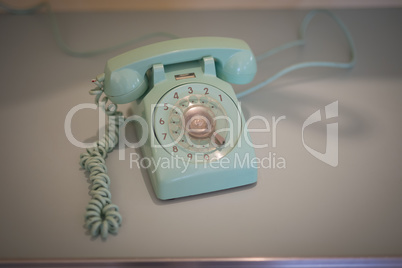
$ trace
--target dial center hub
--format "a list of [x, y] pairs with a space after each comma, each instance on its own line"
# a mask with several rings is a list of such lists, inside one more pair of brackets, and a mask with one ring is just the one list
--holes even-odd
[[210, 110], [206, 106], [195, 105], [186, 110], [184, 114], [186, 132], [191, 136], [195, 138], [201, 139], [210, 137], [214, 133], [215, 129], [215, 125], [213, 117]]

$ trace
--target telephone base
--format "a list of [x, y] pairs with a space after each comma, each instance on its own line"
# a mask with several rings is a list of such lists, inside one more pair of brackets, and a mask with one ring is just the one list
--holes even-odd
[[[145, 143], [141, 147], [143, 156], [150, 165], [147, 169], [156, 196], [160, 199], [165, 200], [195, 195], [227, 189], [255, 183], [257, 179], [257, 171], [255, 154], [240, 105], [231, 85], [217, 76], [218, 71], [222, 62], [210, 56], [205, 56], [197, 60], [172, 64], [154, 64], [147, 74], [149, 82], [149, 88], [133, 105], [135, 128], [138, 137], [144, 138]], [[237, 62], [243, 56], [230, 58]], [[252, 63], [254, 58], [249, 56]], [[232, 66], [238, 66], [232, 62]]]
[[[250, 163], [250, 154], [254, 155], [252, 151], [245, 154], [235, 153], [215, 162], [203, 163], [189, 163], [186, 169], [181, 171], [176, 168], [172, 170], [168, 169], [159, 169], [150, 175], [152, 184], [156, 195], [160, 200], [165, 200], [189, 196], [218, 191], [242, 186], [252, 184], [257, 182], [257, 169], [252, 166], [245, 167]], [[240, 155], [246, 155], [247, 159], [243, 159]], [[181, 173], [179, 177], [177, 173]]]

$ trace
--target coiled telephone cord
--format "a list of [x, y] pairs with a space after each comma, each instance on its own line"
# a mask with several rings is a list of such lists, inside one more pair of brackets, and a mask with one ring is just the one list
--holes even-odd
[[103, 93], [103, 86], [96, 80], [97, 87], [90, 91], [90, 95], [95, 95], [95, 103], [104, 110], [108, 118], [108, 126], [103, 137], [97, 142], [95, 147], [87, 149], [87, 152], [80, 155], [80, 164], [85, 170], [89, 172], [89, 179], [91, 183], [91, 188], [90, 192], [91, 198], [86, 208], [85, 219], [85, 226], [93, 237], [100, 235], [103, 239], [107, 238], [108, 234], [117, 234], [122, 221], [122, 218], [119, 212], [118, 206], [112, 203], [111, 198], [111, 193], [109, 187], [110, 183], [110, 179], [107, 173], [107, 168], [105, 164], [105, 160], [109, 152], [113, 150], [118, 143], [119, 133], [119, 128], [124, 120], [121, 112], [117, 110], [117, 105], [113, 103], [105, 107], [108, 101], [107, 97], [100, 98]]

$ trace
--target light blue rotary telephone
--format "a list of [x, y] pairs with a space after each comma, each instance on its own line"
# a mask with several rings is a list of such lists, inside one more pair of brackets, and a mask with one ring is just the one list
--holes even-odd
[[[104, 75], [98, 76], [104, 86], [104, 92], [112, 102], [119, 104], [133, 102], [134, 114], [145, 119], [146, 126], [136, 125], [137, 137], [147, 136], [146, 143], [141, 147], [143, 156], [152, 159], [152, 165], [147, 169], [157, 198], [166, 200], [236, 187], [256, 182], [257, 170], [244, 161], [256, 157], [251, 146], [243, 115], [232, 87], [227, 82], [242, 84], [252, 81], [256, 72], [256, 62], [252, 52], [245, 42], [237, 39], [214, 37], [199, 37], [172, 40], [158, 43], [135, 49], [111, 59], [107, 62]], [[167, 168], [156, 168], [155, 163], [166, 161], [178, 161]]]
[[[282, 70], [253, 87], [236, 95], [229, 83], [244, 84], [251, 82], [256, 73], [256, 59], [246, 43], [237, 39], [214, 37], [185, 38], [162, 42], [135, 49], [111, 59], [107, 62], [104, 73], [99, 75], [93, 82], [98, 86], [89, 93], [96, 95], [95, 102], [103, 106], [110, 119], [121, 116], [116, 104], [133, 102], [134, 117], [142, 118], [146, 124], [137, 124], [136, 131], [139, 138], [146, 138], [145, 144], [141, 147], [143, 156], [153, 160], [147, 170], [157, 197], [164, 200], [206, 193], [255, 183], [257, 179], [257, 170], [251, 163], [255, 156], [242, 112], [236, 99], [252, 93], [291, 71], [309, 67], [351, 68], [356, 64], [355, 47], [351, 36], [345, 25], [331, 11], [310, 11], [303, 20], [299, 30], [300, 38], [268, 51], [257, 57], [261, 60], [289, 48], [303, 45], [306, 29], [312, 18], [319, 13], [325, 13], [333, 19], [345, 34], [350, 48], [350, 58], [348, 62], [313, 61], [297, 63]], [[106, 135], [95, 146], [80, 156], [80, 165], [87, 170], [92, 185], [91, 196], [85, 217], [86, 227], [93, 236], [107, 237], [108, 233], [116, 234], [121, 224], [121, 218], [117, 206], [111, 203], [109, 187], [110, 180], [106, 172], [105, 158], [118, 142], [120, 120], [114, 120]], [[156, 168], [155, 163], [163, 159], [188, 163], [187, 167], [173, 166], [166, 168]], [[105, 105], [109, 99], [113, 105]], [[100, 100], [102, 93], [107, 96]]]
[[[111, 59], [107, 62], [104, 73], [97, 76], [93, 81], [98, 86], [89, 93], [96, 95], [96, 103], [103, 107], [109, 118], [109, 127], [104, 137], [97, 142], [96, 146], [80, 156], [80, 165], [89, 172], [92, 198], [89, 202], [85, 216], [87, 228], [93, 237], [100, 235], [105, 239], [109, 233], [116, 234], [121, 224], [122, 219], [116, 205], [112, 204], [109, 187], [110, 181], [106, 171], [105, 159], [107, 155], [116, 145], [119, 139], [119, 127], [122, 120], [114, 120], [123, 114], [117, 110], [117, 104], [133, 102], [134, 117], [142, 118], [143, 124], [136, 124], [137, 138], [146, 142], [141, 146], [143, 157], [150, 160], [151, 165], [147, 170], [157, 197], [164, 200], [206, 193], [255, 183], [257, 179], [257, 168], [249, 163], [255, 156], [242, 112], [233, 89], [228, 82], [242, 84], [252, 81], [257, 71], [255, 58], [247, 44], [237, 39], [214, 37], [200, 37], [171, 40], [135, 49]], [[164, 168], [156, 168], [155, 164], [161, 161], [177, 162]], [[113, 104], [106, 106], [109, 99]], [[100, 100], [102, 93], [107, 96]]]

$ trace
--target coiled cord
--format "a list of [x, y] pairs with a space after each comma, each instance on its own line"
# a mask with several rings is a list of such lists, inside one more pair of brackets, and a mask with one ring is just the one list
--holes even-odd
[[85, 170], [89, 172], [89, 179], [91, 183], [91, 192], [90, 190], [91, 199], [86, 207], [85, 220], [85, 226], [93, 238], [101, 234], [102, 239], [106, 239], [109, 234], [117, 234], [122, 221], [122, 218], [119, 212], [118, 206], [112, 203], [111, 198], [111, 193], [109, 187], [110, 183], [110, 179], [107, 173], [107, 168], [105, 164], [105, 160], [109, 152], [113, 150], [118, 142], [119, 132], [119, 128], [124, 119], [121, 112], [117, 110], [117, 105], [113, 103], [106, 107], [109, 98], [105, 97], [100, 101], [99, 100], [103, 92], [103, 86], [100, 81], [92, 80], [98, 86], [91, 90], [90, 94], [95, 96], [95, 103], [104, 110], [108, 117], [108, 126], [104, 135], [100, 140], [96, 142], [96, 146], [87, 150], [87, 152], [80, 155], [80, 164]]

